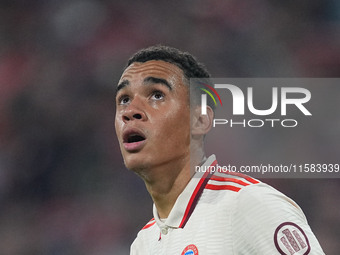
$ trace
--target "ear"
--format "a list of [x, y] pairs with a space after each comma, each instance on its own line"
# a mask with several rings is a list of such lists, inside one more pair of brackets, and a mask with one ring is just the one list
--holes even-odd
[[201, 113], [201, 106], [196, 106], [191, 120], [191, 134], [194, 135], [203, 135], [207, 134], [210, 130], [212, 126], [213, 116], [214, 118], [214, 113], [211, 107], [207, 106], [207, 114], [203, 115]]

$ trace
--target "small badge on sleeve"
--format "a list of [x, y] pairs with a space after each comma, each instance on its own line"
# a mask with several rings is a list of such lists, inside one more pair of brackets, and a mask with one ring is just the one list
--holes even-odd
[[184, 250], [182, 251], [181, 255], [197, 255], [199, 254], [198, 251], [197, 247], [193, 244], [189, 244], [191, 245], [186, 246]]
[[305, 255], [309, 254], [310, 250], [311, 250], [308, 238], [302, 229], [297, 224], [290, 222], [284, 222], [277, 227], [275, 231], [274, 238], [275, 245], [280, 254], [285, 255]]

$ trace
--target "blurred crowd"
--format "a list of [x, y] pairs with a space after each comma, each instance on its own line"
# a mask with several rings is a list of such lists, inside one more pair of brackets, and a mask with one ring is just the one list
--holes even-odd
[[[89, 255], [128, 254], [130, 244], [138, 231], [152, 216], [152, 202], [145, 190], [143, 182], [124, 167], [114, 131], [114, 114], [115, 110], [114, 89], [127, 60], [137, 49], [156, 44], [171, 45], [190, 52], [206, 65], [214, 77], [340, 77], [340, 2], [336, 0], [269, 1], [265, 0], [228, 1], [206, 0], [162, 1], [104, 0], [0, 0], [0, 254], [9, 255]], [[340, 233], [339, 180], [279, 180], [270, 181], [274, 186], [288, 194], [301, 205], [327, 254], [338, 254]]]

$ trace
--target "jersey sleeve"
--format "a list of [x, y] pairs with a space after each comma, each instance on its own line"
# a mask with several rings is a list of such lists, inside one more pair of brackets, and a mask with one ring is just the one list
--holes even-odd
[[284, 254], [290, 255], [309, 254], [324, 254], [320, 245], [307, 222], [305, 215], [297, 204], [292, 200], [280, 192], [269, 186], [263, 183], [257, 184], [246, 187], [240, 191], [236, 200], [233, 209], [231, 221], [232, 221], [234, 254], [259, 254], [263, 255]]

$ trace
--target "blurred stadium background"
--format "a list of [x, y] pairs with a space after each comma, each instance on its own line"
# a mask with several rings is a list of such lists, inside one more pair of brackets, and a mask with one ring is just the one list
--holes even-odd
[[[152, 216], [152, 203], [140, 179], [124, 168], [114, 131], [114, 89], [128, 57], [140, 48], [159, 43], [174, 46], [192, 53], [207, 66], [214, 77], [340, 77], [340, 2], [336, 0], [269, 1], [265, 0], [228, 1], [203, 0], [165, 1], [101, 0], [0, 0], [0, 251], [0, 255], [89, 255], [128, 254], [130, 244], [139, 230]], [[272, 185], [293, 198], [304, 210], [314, 231], [327, 254], [338, 255], [340, 248], [340, 208], [339, 204], [340, 180], [307, 180], [277, 179], [269, 181]], [[317, 144], [310, 144], [303, 148], [305, 154]]]

